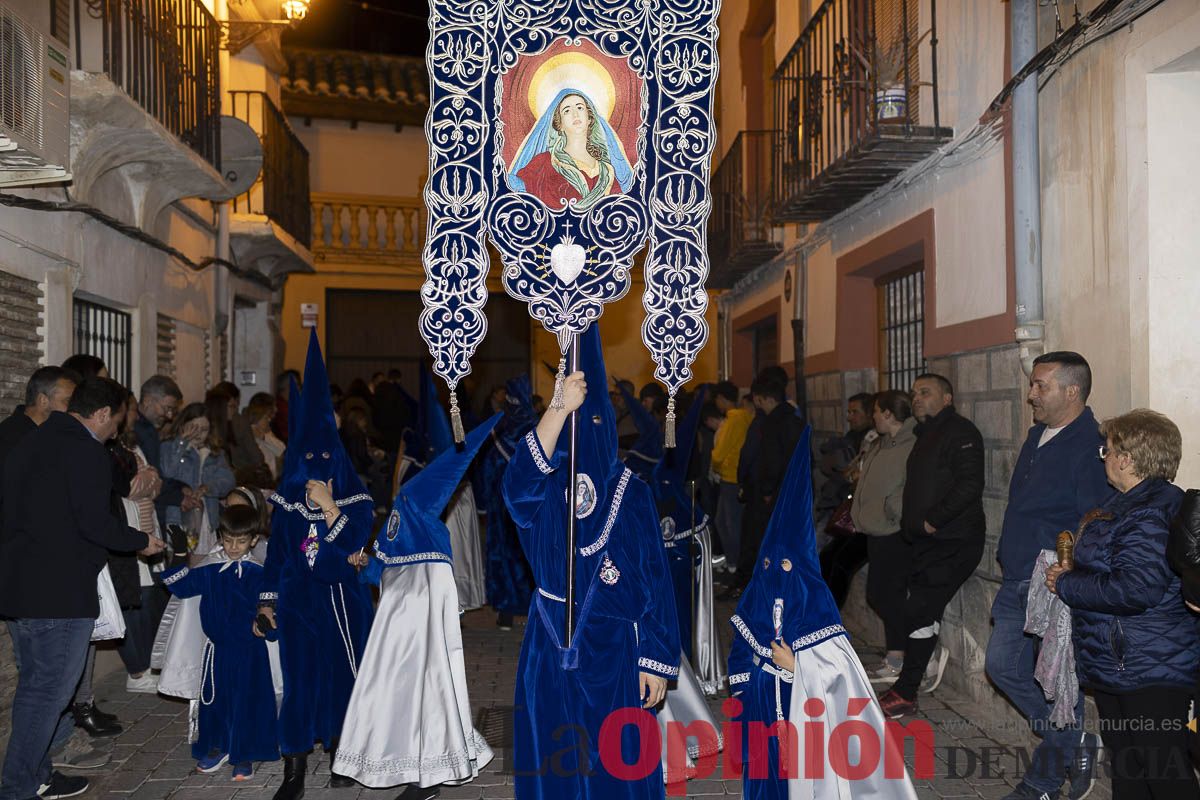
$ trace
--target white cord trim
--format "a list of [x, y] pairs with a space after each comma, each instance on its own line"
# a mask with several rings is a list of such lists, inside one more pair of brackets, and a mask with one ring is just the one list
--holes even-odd
[[[352, 676], [357, 680], [357, 666], [353, 648], [353, 643], [348, 614], [346, 610], [343, 587], [339, 582], [337, 586], [341, 601], [341, 616], [339, 616], [337, 602], [333, 593], [333, 586], [330, 586], [331, 604], [340, 635], [344, 644]], [[345, 624], [343, 629], [343, 619]]]
[[800, 637], [792, 643], [792, 650], [797, 651], [807, 648], [827, 639], [837, 635], [844, 635], [847, 631], [841, 624], [828, 626]]
[[638, 666], [670, 677], [677, 677], [679, 674], [679, 667], [673, 667], [658, 661], [645, 657], [638, 658]]
[[392, 566], [431, 561], [440, 561], [449, 563], [452, 560], [442, 553], [435, 551], [398, 556], [384, 556], [376, 553], [376, 557], [387, 566]]
[[773, 655], [771, 649], [760, 645], [746, 624], [739, 615], [734, 614], [731, 618], [731, 622], [751, 648], [759, 655], [768, 659]]
[[[303, 502], [291, 503], [277, 493], [272, 493], [269, 500], [281, 509], [286, 511], [300, 514], [310, 521], [324, 520], [324, 513], [310, 511]], [[335, 505], [340, 508], [355, 503], [365, 501], [372, 501], [370, 494], [363, 493], [335, 501]]]
[[606, 546], [622, 502], [624, 494], [632, 473], [629, 469], [625, 467], [615, 491], [604, 527], [598, 539], [590, 545], [579, 549], [579, 553], [584, 556], [591, 556], [598, 552]]
[[338, 536], [346, 526], [348, 524], [349, 518], [346, 514], [341, 514], [338, 519], [330, 530], [328, 534], [324, 537], [324, 541], [331, 544]]
[[565, 603], [567, 598], [558, 596], [548, 592], [540, 587], [538, 587], [538, 593], [544, 597], [557, 602]]
[[535, 431], [531, 431], [525, 435], [525, 440], [535, 464], [539, 471], [545, 475], [551, 474], [553, 470], [542, 451], [541, 444], [537, 439]]
[[[201, 691], [200, 698], [201, 703], [206, 706], [212, 705], [216, 698], [215, 677], [215, 648], [212, 640], [206, 639], [203, 650], [202, 659]], [[206, 698], [204, 690], [206, 680], [211, 689], [211, 695]]]
[[190, 567], [185, 567], [162, 580], [165, 586], [169, 586], [182, 579], [190, 572]]

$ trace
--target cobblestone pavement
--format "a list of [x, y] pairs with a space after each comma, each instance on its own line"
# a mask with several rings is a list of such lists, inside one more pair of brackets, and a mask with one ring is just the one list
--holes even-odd
[[[267, 800], [281, 782], [282, 764], [262, 764], [250, 782], [231, 783], [227, 769], [213, 775], [196, 774], [186, 739], [188, 704], [155, 695], [126, 693], [123, 674], [109, 676], [96, 685], [100, 707], [119, 716], [127, 730], [103, 746], [111, 748], [112, 762], [103, 768], [81, 772], [93, 779], [93, 787], [85, 797], [109, 800]], [[920, 798], [1000, 798], [1019, 780], [1020, 759], [1012, 748], [1029, 747], [1027, 731], [1004, 736], [973, 716], [971, 702], [944, 689], [922, 697], [920, 718], [929, 721], [935, 733], [935, 768], [932, 776], [914, 781]], [[512, 776], [505, 773], [506, 738], [504, 713], [512, 703], [514, 678], [522, 633], [521, 619], [511, 633], [497, 630], [490, 610], [480, 610], [464, 615], [463, 624], [471, 698], [478, 726], [497, 750], [497, 759], [470, 785], [442, 789], [445, 800], [513, 798]], [[399, 790], [328, 789], [328, 759], [318, 752], [311, 757], [308, 800], [345, 800], [394, 797]], [[742, 796], [740, 779], [722, 779], [719, 769], [715, 777], [693, 780], [687, 786], [687, 797]], [[1090, 798], [1108, 800], [1107, 782], [1102, 781]], [[879, 654], [860, 647], [865, 665], [879, 659]], [[980, 759], [986, 753], [991, 769], [985, 769]]]

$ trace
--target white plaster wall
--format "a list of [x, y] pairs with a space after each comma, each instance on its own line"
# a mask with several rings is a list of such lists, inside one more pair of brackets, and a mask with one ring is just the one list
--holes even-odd
[[1178, 239], [1195, 229], [1194, 187], [1185, 184], [1195, 173], [1195, 128], [1189, 107], [1166, 102], [1173, 92], [1183, 92], [1195, 108], [1196, 99], [1174, 83], [1187, 80], [1153, 75], [1192, 53], [1200, 40], [1200, 6], [1181, 0], [1164, 4], [1075, 57], [1041, 92], [1043, 255], [1048, 347], [1080, 350], [1095, 364], [1092, 406], [1100, 416], [1111, 416], [1139, 406], [1161, 407], [1183, 428], [1186, 457], [1179, 482], [1194, 485], [1200, 481], [1200, 426], [1192, 425], [1184, 399], [1196, 396], [1188, 381], [1200, 354], [1191, 320], [1200, 299], [1179, 265], [1179, 258], [1192, 258], [1185, 268], [1195, 270], [1196, 241], [1181, 245]]
[[361, 122], [355, 130], [348, 122], [333, 120], [314, 120], [307, 126], [302, 119], [291, 118], [292, 126], [310, 154], [310, 179], [312, 193], [329, 193], [418, 197], [424, 189], [423, 180], [428, 170], [428, 151], [424, 131], [419, 127], [406, 127], [397, 132], [393, 126]]

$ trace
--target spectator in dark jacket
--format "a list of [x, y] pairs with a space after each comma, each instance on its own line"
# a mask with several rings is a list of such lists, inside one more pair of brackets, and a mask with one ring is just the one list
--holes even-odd
[[37, 429], [54, 411], [65, 412], [72, 394], [80, 379], [78, 375], [63, 368], [50, 366], [37, 369], [26, 384], [25, 403], [14, 409], [11, 415], [0, 422], [0, 476], [9, 454], [27, 434]]
[[802, 435], [804, 423], [795, 413], [795, 408], [786, 400], [784, 385], [771, 380], [758, 379], [752, 386], [751, 390], [757, 410], [761, 413], [760, 436], [745, 496], [746, 505], [743, 517], [736, 581], [739, 588], [744, 589], [753, 574], [760, 546], [792, 454]]
[[[981, 500], [985, 480], [983, 438], [975, 425], [955, 411], [952, 385], [941, 375], [925, 374], [915, 379], [912, 390], [912, 411], [918, 422], [916, 429], [917, 440], [908, 458], [902, 505], [901, 534], [913, 543], [904, 613], [908, 636], [903, 666], [894, 686], [879, 699], [885, 714], [894, 719], [916, 711], [918, 689], [936, 649], [942, 614], [952, 598], [974, 571], [982, 557], [986, 524]], [[937, 685], [948, 655], [944, 649], [939, 655], [931, 685]]]
[[1180, 595], [1180, 578], [1170, 570], [1166, 554], [1169, 525], [1180, 506], [1183, 492], [1172, 484], [1182, 455], [1182, 440], [1177, 426], [1163, 415], [1143, 408], [1106, 421], [1100, 428], [1107, 441], [1101, 451], [1108, 480], [1117, 490], [1082, 529], [1074, 546], [1074, 568], [1067, 572], [1055, 565], [1047, 570], [1046, 583], [1072, 610], [1072, 629], [1080, 684], [1092, 690], [1103, 725], [1105, 746], [1112, 755], [1112, 792], [1114, 798], [1197, 798], [1200, 790], [1188, 757], [1188, 712], [1200, 663], [1200, 627]]
[[50, 794], [69, 796], [87, 789], [87, 779], [52, 774], [50, 749], [65, 743], [74, 723], [68, 710], [83, 668], [94, 623], [99, 611], [95, 581], [106, 560], [106, 550], [158, 552], [162, 545], [114, 517], [110, 512], [111, 464], [102, 444], [116, 432], [125, 407], [125, 389], [109, 379], [93, 378], [76, 387], [66, 413], [55, 412], [11, 452], [3, 475], [4, 523], [0, 533], [0, 614], [6, 617], [20, 669], [12, 710], [13, 726], [4, 765], [0, 797], [34, 798], [42, 785], [50, 784]]
[[1084, 731], [1083, 693], [1079, 693], [1075, 709], [1076, 725], [1059, 728], [1049, 724], [1051, 707], [1033, 673], [1039, 639], [1025, 633], [1027, 599], [1034, 563], [1041, 550], [1054, 550], [1059, 531], [1076, 529], [1080, 519], [1113, 493], [1095, 453], [1103, 442], [1096, 419], [1086, 404], [1092, 383], [1090, 365], [1081, 355], [1071, 352], [1050, 352], [1036, 359], [1029, 380], [1028, 402], [1032, 408], [1034, 421], [1013, 470], [998, 551], [1004, 579], [992, 605], [993, 630], [987, 646], [986, 667], [988, 676], [1027, 719], [1041, 738], [1015, 796], [1057, 795], [1065, 777], [1069, 780], [1068, 799], [1075, 800], [1087, 793], [1094, 781], [1098, 742], [1095, 734]]
[[1181, 576], [1181, 590], [1186, 603], [1193, 611], [1200, 612], [1200, 490], [1190, 488], [1185, 494], [1179, 512], [1172, 522], [1170, 536], [1168, 542], [1168, 555], [1171, 566]]

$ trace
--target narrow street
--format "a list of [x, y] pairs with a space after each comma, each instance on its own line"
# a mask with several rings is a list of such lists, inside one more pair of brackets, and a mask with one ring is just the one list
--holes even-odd
[[[96, 688], [101, 707], [119, 716], [127, 730], [111, 742], [113, 762], [107, 767], [85, 773], [95, 781], [86, 797], [118, 800], [269, 800], [280, 780], [281, 762], [264, 765], [249, 782], [231, 783], [227, 768], [213, 775], [196, 774], [187, 741], [187, 704], [163, 697], [125, 692], [123, 673], [107, 676]], [[935, 739], [935, 769], [932, 778], [914, 780], [920, 800], [943, 798], [1000, 798], [1018, 782], [1020, 760], [1015, 754], [1028, 736], [993, 730], [986, 720], [974, 717], [970, 700], [940, 688], [933, 696], [921, 696], [922, 718], [932, 725]], [[463, 787], [444, 788], [441, 796], [447, 800], [514, 798], [512, 776], [506, 773], [506, 759], [511, 743], [507, 729], [524, 620], [509, 632], [498, 631], [490, 610], [477, 610], [462, 617], [471, 695], [477, 725], [497, 752], [497, 758], [475, 782]], [[307, 800], [344, 800], [395, 797], [397, 790], [328, 789], [328, 759], [317, 753], [309, 762], [314, 774], [306, 794]], [[693, 780], [687, 785], [687, 797], [741, 797], [741, 780], [720, 778], [720, 767], [713, 778]], [[1108, 784], [1101, 780], [1090, 798], [1109, 800]], [[869, 666], [879, 655], [860, 646], [860, 654]], [[991, 771], [983, 769], [981, 754], [990, 757]], [[911, 745], [907, 759], [912, 768]]]

